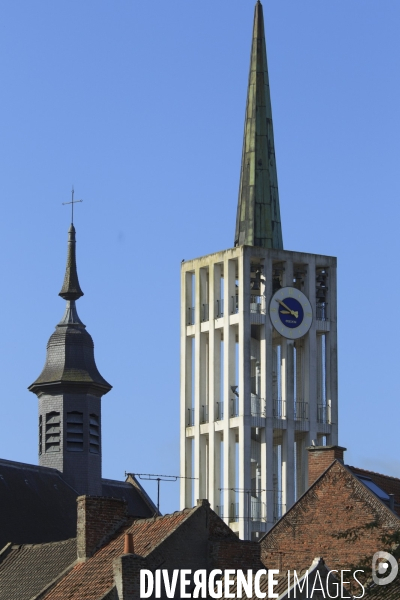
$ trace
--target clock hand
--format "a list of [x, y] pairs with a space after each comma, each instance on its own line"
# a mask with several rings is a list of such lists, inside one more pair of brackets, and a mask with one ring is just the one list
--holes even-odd
[[289, 308], [285, 303], [278, 299], [275, 300], [279, 303], [286, 309], [296, 318], [298, 318], [298, 311], [294, 311]]

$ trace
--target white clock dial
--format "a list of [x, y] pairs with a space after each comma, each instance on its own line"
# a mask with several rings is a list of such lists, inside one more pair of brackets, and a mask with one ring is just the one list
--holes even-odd
[[311, 327], [312, 321], [312, 310], [311, 305], [307, 297], [299, 289], [292, 287], [284, 287], [275, 292], [271, 299], [269, 311], [271, 321], [275, 329], [284, 337], [290, 339], [297, 339], [305, 335]]

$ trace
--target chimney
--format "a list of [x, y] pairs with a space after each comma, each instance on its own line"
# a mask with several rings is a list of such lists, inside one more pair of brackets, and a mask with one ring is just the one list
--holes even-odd
[[389, 495], [389, 506], [392, 511], [395, 512], [395, 495], [392, 493], [391, 493], [387, 495]]
[[[113, 560], [113, 568], [114, 584], [117, 591], [117, 596], [119, 600], [138, 600], [141, 598], [140, 593], [140, 573], [141, 569], [149, 568], [146, 559], [133, 553], [126, 553], [124, 548], [124, 554], [118, 557]], [[127, 542], [127, 538], [125, 536], [125, 543]], [[133, 534], [128, 534], [126, 535], [130, 536]]]
[[335, 445], [333, 446], [311, 446], [307, 448], [308, 452], [308, 486], [310, 487], [335, 460], [338, 460], [343, 463], [343, 458], [346, 448]]
[[78, 559], [84, 561], [92, 556], [96, 550], [106, 543], [113, 534], [123, 525], [127, 518], [127, 504], [123, 500], [112, 498], [85, 496], [81, 496], [77, 498], [77, 547]]

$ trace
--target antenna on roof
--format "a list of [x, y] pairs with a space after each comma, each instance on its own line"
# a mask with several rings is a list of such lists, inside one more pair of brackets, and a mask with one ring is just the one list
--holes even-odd
[[137, 477], [142, 480], [157, 481], [157, 510], [160, 514], [159, 508], [160, 504], [160, 481], [171, 482], [175, 482], [179, 479], [189, 479], [194, 480], [199, 478], [171, 475], [146, 474], [132, 473], [125, 472], [125, 476], [129, 476]]

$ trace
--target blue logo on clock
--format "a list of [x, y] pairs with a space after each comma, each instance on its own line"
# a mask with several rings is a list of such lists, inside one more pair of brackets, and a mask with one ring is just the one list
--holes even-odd
[[282, 324], [289, 328], [295, 328], [299, 326], [302, 322], [304, 318], [304, 311], [302, 306], [298, 300], [292, 297], [287, 297], [282, 300], [275, 298], [279, 305], [278, 310], [280, 320]]

